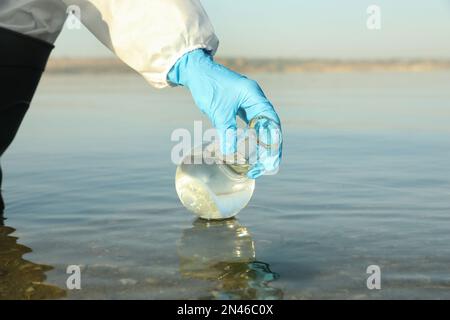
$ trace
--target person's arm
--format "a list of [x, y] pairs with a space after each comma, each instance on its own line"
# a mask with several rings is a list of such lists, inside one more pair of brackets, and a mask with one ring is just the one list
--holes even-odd
[[166, 75], [178, 59], [188, 52], [198, 48], [208, 50], [213, 55], [216, 51], [219, 43], [208, 17], [199, 0], [0, 0], [0, 26], [50, 43], [54, 43], [61, 31], [67, 16], [66, 9], [74, 5], [79, 8], [82, 23], [105, 45], [125, 63], [138, 72], [152, 85], [159, 88], [170, 86]]
[[53, 44], [60, 33], [66, 19], [66, 5], [60, 0], [0, 0], [0, 28], [3, 28]]
[[210, 21], [199, 0], [65, 0], [66, 4], [74, 4], [79, 6], [81, 10], [81, 19], [84, 25], [104, 44], [124, 62], [139, 73], [153, 86], [159, 88], [170, 86], [166, 75], [178, 59], [188, 52], [198, 48], [202, 48], [214, 54], [218, 47], [219, 42]]

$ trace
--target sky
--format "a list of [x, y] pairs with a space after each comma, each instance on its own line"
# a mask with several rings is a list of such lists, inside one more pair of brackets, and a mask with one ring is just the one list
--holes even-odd
[[[230, 57], [271, 58], [298, 58], [302, 59], [317, 58], [360, 59], [415, 58], [450, 58], [450, 0], [332, 0], [246, 0], [242, 1], [216, 0], [201, 0], [220, 40], [219, 56]], [[54, 56], [65, 57], [90, 57], [107, 56], [111, 54], [86, 30], [70, 30], [65, 28], [57, 42]], [[367, 7], [374, 4], [381, 8], [381, 30], [369, 30], [365, 24], [368, 18]]]

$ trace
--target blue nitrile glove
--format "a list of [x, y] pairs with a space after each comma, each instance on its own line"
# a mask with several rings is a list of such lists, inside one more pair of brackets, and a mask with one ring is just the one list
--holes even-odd
[[[236, 152], [236, 131], [237, 127], [236, 116], [242, 118], [247, 124], [254, 118], [258, 116], [264, 116], [273, 120], [280, 125], [280, 120], [272, 105], [266, 97], [257, 82], [230, 70], [214, 61], [210, 54], [202, 49], [197, 49], [186, 54], [177, 61], [168, 74], [167, 78], [171, 83], [189, 88], [195, 102], [202, 112], [207, 115], [218, 132], [222, 153], [226, 155]], [[279, 147], [278, 161], [270, 161], [272, 168], [267, 168], [268, 164], [260, 163], [255, 164], [248, 173], [249, 178], [255, 178], [263, 174], [267, 171], [273, 171], [278, 167], [281, 157], [281, 147]]]

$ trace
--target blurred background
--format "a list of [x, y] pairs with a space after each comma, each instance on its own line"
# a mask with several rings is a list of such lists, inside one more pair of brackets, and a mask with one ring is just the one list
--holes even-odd
[[[222, 57], [276, 58], [316, 59], [318, 58], [341, 59], [440, 58], [448, 58], [450, 54], [450, 0], [430, 0], [425, 3], [420, 0], [399, 0], [395, 1], [381, 0], [375, 2], [356, 0], [349, 0], [334, 2], [324, 0], [308, 1], [283, 0], [279, 1], [263, 0], [248, 0], [232, 5], [225, 1], [203, 0], [202, 2], [214, 26], [221, 43], [218, 55]], [[72, 30], [66, 29], [58, 41], [54, 57], [64, 57], [95, 56], [99, 57], [110, 56], [109, 52], [87, 31]], [[381, 8], [381, 30], [370, 33], [366, 26], [368, 15], [365, 10], [374, 3]]]

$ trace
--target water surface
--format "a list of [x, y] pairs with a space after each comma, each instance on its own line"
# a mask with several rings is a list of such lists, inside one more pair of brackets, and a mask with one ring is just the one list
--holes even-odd
[[[136, 299], [322, 299], [450, 298], [450, 72], [430, 73], [411, 73], [255, 75], [278, 108], [284, 124], [285, 141], [283, 165], [279, 175], [258, 179], [254, 198], [236, 219], [213, 224], [195, 219], [177, 200], [174, 183], [175, 168], [170, 159], [172, 129], [183, 127], [193, 130], [193, 120], [207, 121], [194, 106], [190, 97], [183, 89], [153, 90], [139, 77], [132, 75], [47, 75], [43, 80], [32, 107], [14, 144], [1, 161], [5, 172], [3, 189], [7, 204], [5, 227], [0, 227], [0, 298]], [[66, 290], [67, 265], [80, 265], [82, 272], [82, 290]], [[366, 268], [373, 264], [381, 266], [382, 290], [368, 290]]]

